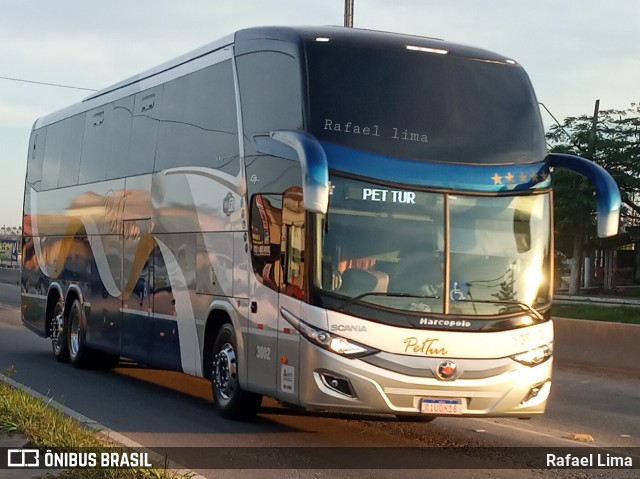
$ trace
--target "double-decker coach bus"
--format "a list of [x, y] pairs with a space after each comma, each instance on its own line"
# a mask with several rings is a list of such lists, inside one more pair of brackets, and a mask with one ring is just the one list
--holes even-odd
[[37, 120], [30, 139], [24, 201], [22, 292], [22, 320], [29, 329], [51, 340], [54, 357], [80, 367], [124, 357], [149, 365], [210, 379], [216, 406], [226, 418], [249, 418], [258, 411], [263, 395], [308, 409], [385, 413], [430, 419], [438, 415], [527, 417], [543, 412], [551, 388], [553, 328], [550, 318], [553, 251], [551, 167], [568, 167], [590, 178], [596, 186], [601, 237], [617, 233], [620, 197], [615, 183], [603, 169], [579, 157], [547, 154], [539, 109], [527, 75], [515, 61], [494, 53], [429, 38], [341, 28], [268, 28], [249, 28], [98, 92], [79, 103]]

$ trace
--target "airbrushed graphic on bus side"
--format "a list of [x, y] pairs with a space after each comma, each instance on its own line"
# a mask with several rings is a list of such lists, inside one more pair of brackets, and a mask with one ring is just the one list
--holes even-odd
[[197, 341], [198, 336], [196, 329], [195, 317], [190, 297], [188, 286], [183, 273], [175, 257], [168, 247], [163, 243], [156, 239], [158, 245], [166, 265], [173, 296], [175, 300], [176, 321], [178, 328], [178, 335], [180, 343], [180, 353], [183, 372], [194, 375], [202, 376], [202, 369], [199, 356], [197, 353], [201, 350], [197, 344], [190, 344], [189, 341]]
[[[63, 238], [56, 258], [48, 262], [43, 252], [38, 222], [37, 193], [32, 189], [29, 196], [31, 201], [31, 220], [33, 235], [34, 248], [37, 258], [39, 267], [43, 275], [51, 279], [57, 279], [62, 272], [62, 268], [58, 268], [54, 265], [63, 265], [68, 255], [73, 241], [79, 231], [84, 228], [89, 240], [94, 260], [104, 287], [112, 297], [127, 299], [131, 294], [138, 278], [144, 267], [145, 263], [154, 247], [154, 239], [148, 234], [141, 237], [133, 262], [133, 266], [126, 285], [123, 292], [121, 291], [114, 278], [107, 260], [107, 256], [100, 236], [98, 227], [93, 218], [89, 216], [78, 218], [71, 217], [68, 221]], [[54, 267], [53, 271], [49, 271], [49, 263]]]
[[[174, 168], [165, 172], [165, 176], [181, 174], [186, 178], [196, 215], [199, 231], [203, 232], [202, 237], [203, 244], [210, 264], [216, 276], [217, 286], [221, 289], [224, 296], [231, 297], [240, 293], [234, 290], [234, 279], [233, 259], [234, 239], [232, 235], [226, 234], [230, 231], [241, 231], [247, 229], [243, 198], [246, 191], [246, 185], [243, 165], [241, 164], [240, 173], [236, 176], [219, 171], [201, 167], [185, 168]], [[219, 183], [215, 187], [211, 183]], [[231, 201], [234, 206], [230, 208]]]
[[[37, 204], [40, 193], [31, 188], [29, 194], [34, 251], [40, 271], [46, 278], [55, 279], [63, 272], [65, 262], [77, 237], [86, 237], [94, 264], [103, 287], [110, 296], [124, 301], [123, 311], [155, 249], [159, 251], [167, 271], [168, 281], [174, 302], [175, 316], [157, 313], [164, 318], [177, 323], [181, 365], [184, 372], [199, 376], [203, 375], [200, 354], [202, 349], [197, 332], [196, 316], [190, 293], [190, 283], [172, 249], [153, 231], [141, 231], [123, 232], [122, 226], [126, 199], [134, 190], [110, 190], [108, 199], [113, 202], [113, 196], [122, 197], [122, 203], [117, 218], [113, 218], [113, 208], [109, 208], [107, 199], [98, 201], [95, 205], [85, 204], [81, 210], [85, 214], [75, 215], [68, 208], [64, 215], [42, 216]], [[164, 177], [183, 176], [188, 186], [183, 205], [187, 211], [195, 211], [194, 229], [204, 232], [211, 231], [215, 240], [203, 233], [202, 245], [211, 264], [215, 267], [221, 261], [233, 261], [232, 257], [227, 258], [224, 253], [228, 250], [233, 254], [234, 242], [233, 231], [246, 230], [246, 215], [243, 197], [246, 190], [243, 167], [236, 177], [210, 168], [193, 167], [172, 169], [157, 174]], [[106, 227], [110, 236], [118, 236], [135, 240], [135, 247], [130, 258], [128, 271], [122, 271], [122, 282], [109, 263], [109, 253], [102, 232]], [[222, 274], [233, 269], [220, 267], [217, 277], [222, 295], [228, 297], [233, 295], [234, 275]], [[48, 231], [61, 226], [64, 233], [51, 249], [44, 245], [48, 238], [58, 236]], [[156, 218], [163, 218], [164, 208], [161, 204], [153, 213]], [[50, 222], [44, 230], [38, 220]], [[229, 303], [236, 310], [234, 301]], [[234, 206], [229, 208], [230, 200]], [[77, 195], [75, 202], [80, 203]]]
[[240, 173], [236, 176], [216, 170], [204, 167], [178, 167], [169, 169], [164, 171], [164, 174], [168, 176], [177, 174], [201, 176], [210, 179], [235, 193], [241, 197], [246, 191], [246, 184], [244, 172], [244, 165], [241, 163]]

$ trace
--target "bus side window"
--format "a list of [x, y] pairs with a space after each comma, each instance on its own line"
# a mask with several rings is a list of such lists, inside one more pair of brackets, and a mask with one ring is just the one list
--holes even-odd
[[253, 269], [259, 281], [274, 290], [278, 290], [282, 275], [281, 254], [282, 196], [276, 195], [257, 194], [252, 197], [250, 216], [251, 242], [252, 246], [251, 254]]
[[303, 200], [302, 189], [298, 187], [292, 187], [287, 190], [284, 195], [282, 215], [282, 250], [284, 254], [283, 259], [284, 279], [281, 291], [286, 294], [300, 299], [304, 299], [304, 278], [305, 274], [304, 263], [305, 224], [306, 212], [303, 205]]
[[42, 128], [31, 133], [30, 154], [29, 160], [27, 163], [27, 183], [37, 191], [41, 191], [41, 186], [43, 169], [44, 149], [46, 142], [46, 138], [47, 128]]

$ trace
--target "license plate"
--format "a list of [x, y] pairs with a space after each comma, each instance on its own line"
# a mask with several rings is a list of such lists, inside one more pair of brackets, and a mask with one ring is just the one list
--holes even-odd
[[431, 398], [422, 398], [420, 402], [420, 412], [426, 414], [455, 415], [462, 415], [462, 399], [453, 399]]

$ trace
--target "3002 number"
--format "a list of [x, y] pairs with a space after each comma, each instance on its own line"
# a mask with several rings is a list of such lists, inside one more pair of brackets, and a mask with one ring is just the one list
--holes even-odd
[[256, 356], [258, 359], [269, 360], [271, 359], [271, 349], [270, 347], [262, 346], [257, 346], [256, 349]]

